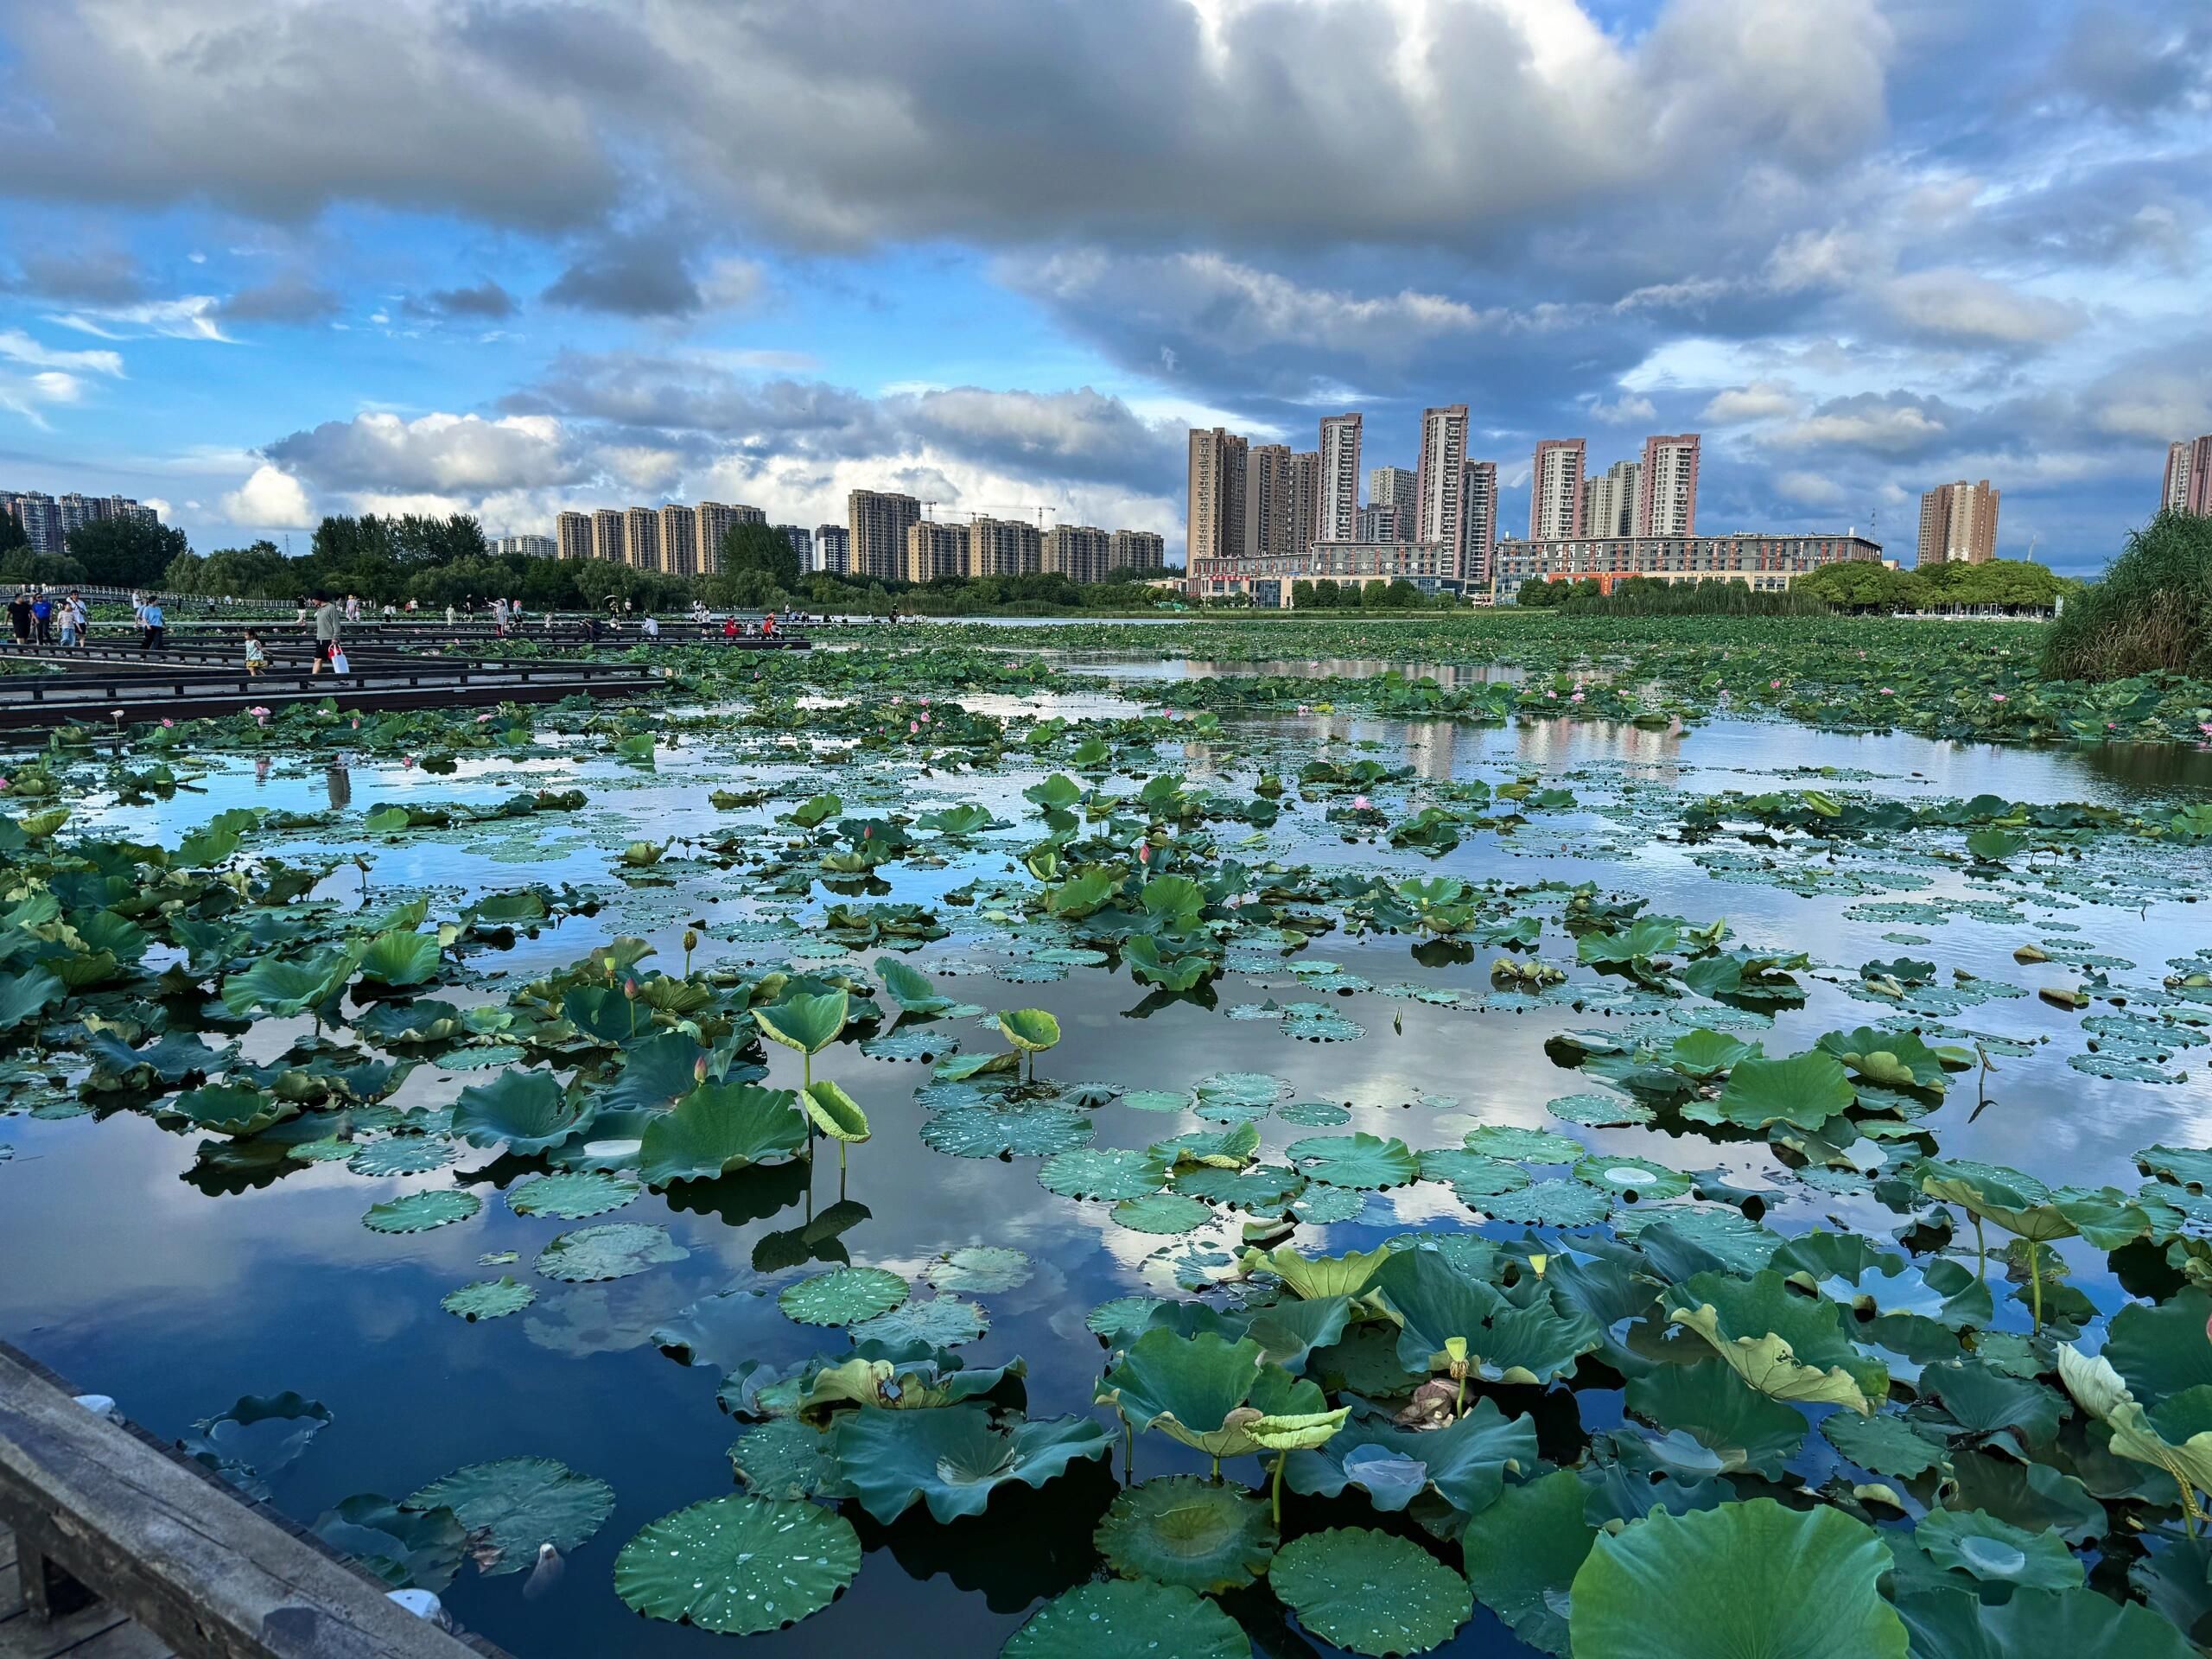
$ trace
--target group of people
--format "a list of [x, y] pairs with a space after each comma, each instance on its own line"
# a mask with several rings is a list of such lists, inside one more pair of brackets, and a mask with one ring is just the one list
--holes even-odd
[[9, 604], [10, 630], [16, 644], [79, 647], [86, 642], [89, 629], [89, 614], [82, 599], [73, 592], [60, 598], [41, 589], [35, 592], [26, 587], [20, 588]]

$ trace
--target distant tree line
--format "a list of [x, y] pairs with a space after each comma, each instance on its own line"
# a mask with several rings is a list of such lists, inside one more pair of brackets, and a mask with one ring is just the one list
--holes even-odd
[[1292, 585], [1292, 600], [1294, 609], [1349, 609], [1363, 611], [1384, 611], [1456, 608], [1462, 602], [1450, 593], [1426, 594], [1412, 582], [1404, 579], [1369, 582], [1298, 579]]
[[1607, 594], [1597, 578], [1522, 584], [1516, 599], [1522, 608], [1558, 608], [1576, 615], [1824, 615], [1838, 610], [1867, 613], [1993, 607], [2009, 611], [2050, 610], [2057, 598], [2079, 588], [2038, 563], [2000, 560], [1978, 563], [1954, 563], [1914, 569], [1891, 569], [1875, 561], [1848, 561], [1829, 563], [1796, 578], [1785, 590], [1756, 590], [1744, 582], [1714, 578], [1691, 582], [1634, 576], [1616, 582]]
[[29, 549], [21, 526], [12, 514], [0, 511], [0, 581], [59, 587], [75, 584], [146, 588], [160, 585], [166, 568], [181, 556], [190, 556], [184, 532], [171, 526], [134, 518], [105, 519], [81, 524], [69, 531], [63, 553], [35, 553]]

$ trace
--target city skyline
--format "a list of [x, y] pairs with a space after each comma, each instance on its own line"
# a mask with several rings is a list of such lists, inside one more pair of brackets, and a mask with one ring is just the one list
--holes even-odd
[[[12, 234], [0, 257], [0, 485], [144, 501], [204, 550], [306, 530], [324, 512], [470, 511], [495, 535], [550, 535], [566, 502], [749, 500], [781, 524], [837, 524], [855, 487], [961, 505], [1049, 504], [1064, 521], [1150, 528], [1180, 557], [1189, 429], [1218, 427], [1304, 454], [1321, 414], [1361, 410], [1361, 465], [1415, 466], [1427, 410], [1466, 403], [1468, 455], [1495, 460], [1498, 527], [1526, 525], [1535, 442], [1581, 433], [1592, 475], [1635, 456], [1632, 435], [1700, 433], [1699, 528], [1868, 529], [1904, 547], [1923, 493], [1944, 481], [1991, 478], [2005, 495], [1998, 550], [2092, 571], [2158, 502], [2167, 446], [2212, 431], [2211, 214], [2190, 184], [2212, 155], [2212, 17], [2197, 0], [1130, 0], [1109, 18], [1072, 7], [886, 9], [861, 29], [842, 6], [491, 8], [55, 0], [0, 21], [0, 112]], [[999, 101], [986, 124], [964, 92], [986, 83]]]

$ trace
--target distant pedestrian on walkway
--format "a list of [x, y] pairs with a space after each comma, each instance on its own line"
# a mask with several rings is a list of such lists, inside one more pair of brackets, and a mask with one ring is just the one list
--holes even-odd
[[11, 632], [16, 644], [29, 645], [32, 637], [33, 620], [32, 601], [28, 589], [19, 588], [18, 592], [9, 603], [9, 613]]
[[73, 592], [62, 601], [59, 607], [56, 618], [60, 632], [60, 643], [65, 648], [78, 648], [83, 644], [84, 607], [78, 595]]
[[332, 665], [332, 659], [340, 650], [341, 615], [339, 607], [325, 594], [319, 594], [315, 596], [316, 607], [314, 615], [315, 652], [310, 672], [318, 675]]
[[268, 660], [263, 643], [255, 629], [248, 628], [244, 637], [245, 666], [249, 677], [258, 677], [267, 666]]
[[150, 652], [159, 652], [165, 649], [165, 615], [158, 598], [149, 596], [141, 611], [143, 647]]
[[35, 640], [39, 645], [48, 645], [54, 643], [54, 602], [50, 594], [41, 592], [34, 598], [32, 607]]

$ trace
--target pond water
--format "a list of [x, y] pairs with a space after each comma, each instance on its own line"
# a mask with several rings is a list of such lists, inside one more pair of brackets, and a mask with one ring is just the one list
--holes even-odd
[[[982, 804], [1005, 823], [928, 861], [886, 864], [868, 900], [928, 906], [949, 932], [899, 957], [961, 1001], [1053, 1013], [1062, 1034], [1039, 1075], [1109, 1085], [1116, 1098], [1083, 1108], [1094, 1147], [1137, 1148], [1221, 1122], [1127, 1103], [1127, 1091], [1184, 1091], [1222, 1072], [1279, 1078], [1257, 1132], [1268, 1166], [1303, 1137], [1363, 1133], [1448, 1149], [1481, 1124], [1551, 1129], [1616, 1162], [1649, 1160], [1752, 1192], [1775, 1232], [1853, 1227], [1882, 1242], [1904, 1220], [1847, 1169], [1806, 1182], [1766, 1138], [1707, 1139], [1692, 1126], [1584, 1128], [1547, 1111], [1553, 1100], [1607, 1089], [1546, 1051], [1560, 1032], [1678, 1033], [1738, 1011], [1583, 967], [1560, 922], [1562, 889], [1583, 882], [1700, 926], [1726, 917], [1732, 945], [1808, 954], [1801, 1004], [1751, 1011], [1727, 1027], [1781, 1056], [1897, 1011], [1862, 988], [1861, 964], [1916, 957], [1971, 976], [1971, 1002], [1923, 1019], [1933, 1041], [1983, 1045], [1993, 1069], [1957, 1071], [1931, 1122], [1943, 1151], [2083, 1185], [2138, 1185], [2137, 1149], [2212, 1142], [2212, 1094], [2200, 1047], [2177, 1051], [2158, 1084], [2089, 1074], [2082, 1017], [2035, 994], [2084, 979], [2069, 950], [2101, 961], [2111, 988], [2145, 994], [2205, 944], [2205, 853], [2120, 835], [1985, 867], [1965, 858], [1955, 831], [1868, 836], [1821, 849], [1791, 835], [1677, 838], [1684, 804], [1723, 791], [1802, 791], [1920, 804], [1976, 796], [2164, 811], [2212, 795], [2202, 752], [1999, 748], [1724, 721], [1689, 731], [1543, 721], [1491, 727], [1290, 715], [1223, 721], [1218, 734], [1162, 744], [1130, 768], [1246, 798], [1263, 770], [1291, 785], [1274, 825], [1207, 824], [1221, 852], [1250, 862], [1497, 884], [1499, 913], [1535, 915], [1566, 986], [1526, 999], [1493, 994], [1495, 949], [1337, 929], [1272, 962], [1233, 953], [1209, 1003], [1150, 993], [1123, 969], [1038, 962], [1052, 932], [1001, 920], [1039, 823], [1024, 793], [1065, 760], [968, 772], [776, 734], [690, 730], [647, 771], [584, 752], [462, 762], [446, 777], [390, 760], [212, 758], [195, 790], [156, 804], [87, 804], [72, 828], [167, 841], [237, 805], [343, 816], [264, 846], [295, 861], [350, 855], [314, 897], [372, 910], [425, 894], [434, 919], [524, 880], [596, 893], [602, 907], [484, 951], [436, 995], [487, 1004], [626, 934], [655, 947], [644, 966], [680, 972], [685, 925], [700, 923], [699, 969], [785, 963], [873, 980], [880, 944], [844, 952], [818, 930], [829, 892], [790, 903], [703, 850], [741, 825], [761, 827], [819, 788], [841, 791], [848, 813]], [[845, 1041], [813, 1062], [866, 1107], [874, 1134], [847, 1154], [643, 1194], [600, 1222], [661, 1226], [683, 1257], [601, 1284], [533, 1275], [538, 1251], [578, 1223], [514, 1214], [500, 1197], [529, 1167], [474, 1147], [428, 1173], [372, 1178], [334, 1161], [212, 1178], [196, 1170], [200, 1141], [138, 1111], [0, 1117], [0, 1332], [161, 1434], [181, 1437], [242, 1396], [296, 1390], [331, 1414], [301, 1457], [265, 1478], [274, 1503], [304, 1523], [358, 1492], [402, 1497], [464, 1465], [548, 1456], [611, 1484], [614, 1510], [547, 1594], [524, 1596], [525, 1574], [459, 1573], [444, 1597], [459, 1620], [523, 1656], [706, 1654], [732, 1638], [637, 1617], [610, 1587], [616, 1551], [655, 1517], [735, 1489], [727, 1451], [741, 1427], [715, 1402], [725, 1372], [748, 1359], [783, 1367], [846, 1344], [842, 1332], [785, 1318], [777, 1294], [837, 1262], [890, 1269], [916, 1287], [942, 1254], [971, 1245], [1023, 1251], [1033, 1268], [1018, 1287], [972, 1292], [989, 1329], [959, 1353], [969, 1368], [1027, 1361], [1028, 1415], [1114, 1414], [1091, 1400], [1106, 1355], [1085, 1319], [1112, 1298], [1210, 1294], [1248, 1217], [1224, 1210], [1187, 1236], [1141, 1231], [1039, 1185], [1038, 1157], [949, 1157], [922, 1140], [928, 1061], [872, 1059]], [[1117, 1451], [1038, 1490], [1011, 1485], [980, 1516], [940, 1524], [918, 1506], [887, 1527], [846, 1503], [866, 1554], [852, 1587], [823, 1611], [749, 1643], [760, 1654], [993, 1654], [1039, 1605], [1098, 1573], [1092, 1532], [1120, 1485]], [[1360, 792], [1396, 823], [1455, 781], [1567, 791], [1503, 832], [1475, 828], [1436, 858], [1325, 817], [1351, 791], [1297, 799], [1297, 767], [1318, 757], [1411, 771]], [[1345, 1198], [1351, 1218], [1299, 1224], [1292, 1241], [1307, 1255], [1369, 1248], [1414, 1231], [1524, 1236], [1430, 1179]], [[360, 827], [375, 804], [493, 803], [519, 789], [572, 787], [590, 798], [582, 812], [381, 838]], [[1548, 1459], [1622, 1420], [1618, 1385], [1497, 1389], [1509, 1411], [1534, 1410]], [[464, 1224], [391, 1236], [363, 1227], [371, 1205], [458, 1185], [486, 1201]], [[1005, 719], [1129, 720], [1140, 706], [1103, 695], [963, 696], [963, 706]], [[1265, 1654], [1339, 1652], [1294, 1624], [1262, 1584], [1220, 1599]], [[505, 1273], [537, 1292], [520, 1313], [467, 1324], [439, 1306], [456, 1287]], [[433, 1111], [487, 1076], [424, 1063], [392, 1103]], [[2128, 1299], [2101, 1253], [2064, 1241], [2074, 1287], [2107, 1313]], [[1378, 1524], [1356, 1490], [1335, 1500], [1292, 1496], [1292, 1529]], [[1156, 1432], [1135, 1437], [1135, 1478], [1207, 1471], [1208, 1459]], [[1440, 1653], [1534, 1653], [1482, 1605]], [[242, 1037], [246, 1061], [272, 1061], [313, 1022], [264, 1019]], [[1222, 671], [1214, 663], [1083, 660], [1070, 665], [1143, 679]], [[663, 862], [628, 881], [611, 855], [638, 838], [674, 842]], [[1282, 1006], [1322, 1004], [1332, 1042], [1287, 1034]], [[1792, 1466], [1817, 1486], [1840, 1462], [1816, 1433]], [[1002, 1049], [995, 1025], [948, 1020], [965, 1053]], [[796, 1088], [800, 1057], [770, 1045], [768, 1082]], [[768, 790], [762, 805], [718, 810], [712, 789]], [[1377, 665], [1345, 660], [1277, 671], [1360, 675]], [[1998, 1325], [2024, 1332], [2028, 1312], [2000, 1296]], [[1256, 1488], [1262, 1465], [1243, 1456], [1224, 1472]]]

